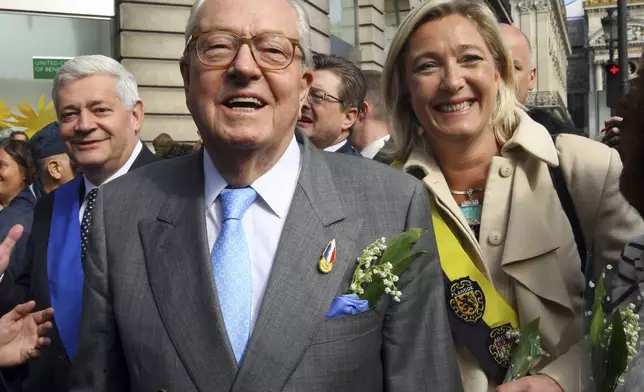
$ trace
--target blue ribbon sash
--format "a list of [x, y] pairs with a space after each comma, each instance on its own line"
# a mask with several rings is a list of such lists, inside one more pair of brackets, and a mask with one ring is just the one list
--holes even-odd
[[77, 348], [82, 306], [82, 298], [84, 275], [81, 260], [81, 232], [79, 219], [80, 203], [80, 188], [83, 177], [79, 176], [59, 188], [54, 195], [54, 203], [48, 244], [47, 259], [48, 278], [51, 304], [55, 311], [54, 317], [58, 331], [70, 361], [75, 356]]

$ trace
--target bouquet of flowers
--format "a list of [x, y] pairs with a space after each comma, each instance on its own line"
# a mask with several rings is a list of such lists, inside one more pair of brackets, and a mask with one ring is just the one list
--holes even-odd
[[[640, 333], [639, 316], [634, 313], [635, 305], [631, 304], [614, 310], [612, 316], [604, 311], [604, 304], [610, 302], [610, 297], [606, 294], [605, 281], [606, 274], [604, 270], [596, 284], [590, 280], [589, 284], [590, 288], [595, 290], [592, 311], [589, 311], [590, 321], [590, 330], [589, 337], [591, 360], [592, 379], [596, 392], [613, 392], [624, 383], [624, 377], [632, 360], [638, 354]], [[612, 266], [608, 265], [606, 269], [611, 270]]]

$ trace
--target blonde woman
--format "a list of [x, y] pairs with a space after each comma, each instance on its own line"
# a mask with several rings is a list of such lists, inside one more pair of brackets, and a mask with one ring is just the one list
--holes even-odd
[[[458, 350], [462, 378], [467, 392], [503, 391], [576, 392], [581, 391], [579, 357], [582, 334], [582, 293], [585, 284], [581, 256], [586, 257], [584, 247], [593, 253], [593, 264], [616, 263], [625, 241], [644, 231], [642, 222], [620, 195], [618, 185], [621, 163], [616, 152], [599, 143], [573, 135], [559, 135], [554, 143], [547, 130], [530, 119], [515, 99], [511, 57], [502, 40], [493, 14], [482, 1], [456, 0], [427, 0], [411, 12], [402, 23], [391, 43], [383, 74], [385, 100], [394, 117], [396, 148], [393, 155], [406, 171], [422, 179], [429, 190], [434, 208], [434, 222], [443, 270], [447, 279], [446, 304], [452, 317], [452, 331]], [[507, 370], [508, 350], [507, 330], [530, 322], [539, 316], [542, 344], [549, 357], [541, 357], [529, 376], [499, 387]], [[574, 211], [562, 207], [562, 193], [572, 196]], [[578, 242], [573, 233], [574, 220], [578, 223]], [[565, 189], [555, 188], [555, 176]]]

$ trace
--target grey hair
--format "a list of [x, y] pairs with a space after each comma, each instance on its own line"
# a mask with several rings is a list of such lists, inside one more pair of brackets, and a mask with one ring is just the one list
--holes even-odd
[[52, 96], [55, 106], [58, 107], [57, 98], [58, 92], [63, 86], [67, 82], [90, 76], [96, 74], [109, 74], [115, 78], [116, 88], [116, 92], [122, 104], [126, 110], [132, 110], [140, 98], [136, 81], [134, 75], [114, 59], [101, 55], [88, 55], [86, 56], [78, 56], [67, 61], [59, 70], [56, 75], [53, 83]]
[[[296, 13], [298, 34], [299, 45], [303, 55], [303, 63], [305, 67], [313, 69], [311, 34], [310, 22], [308, 15], [299, 0], [284, 0], [293, 7]], [[197, 18], [197, 13], [206, 0], [196, 0], [192, 7], [185, 31], [185, 44], [187, 45], [196, 28]]]

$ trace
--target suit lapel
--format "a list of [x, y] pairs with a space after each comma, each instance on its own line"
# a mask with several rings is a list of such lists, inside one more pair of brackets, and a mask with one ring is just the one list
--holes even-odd
[[[357, 255], [356, 238], [362, 222], [347, 218], [339, 196], [334, 187], [333, 176], [322, 154], [311, 146], [308, 140], [304, 140], [303, 167], [284, 228], [259, 315], [238, 377], [232, 391], [265, 390], [281, 390], [305, 353], [306, 348], [323, 321], [333, 299], [338, 294], [349, 266], [353, 266]], [[334, 269], [328, 274], [323, 274], [318, 269], [319, 258], [330, 239], [337, 239], [337, 255]]]
[[142, 149], [129, 170], [130, 171], [137, 169], [146, 165], [150, 163], [154, 163], [160, 159], [154, 155], [144, 143], [142, 145]]
[[166, 329], [182, 361], [198, 390], [217, 391], [229, 391], [237, 372], [237, 366], [228, 339], [215, 290], [207, 240], [204, 210], [204, 195], [202, 154], [196, 154], [185, 159], [186, 164], [167, 176], [174, 179], [171, 193], [156, 220], [141, 221], [139, 230], [144, 249], [150, 285]]

